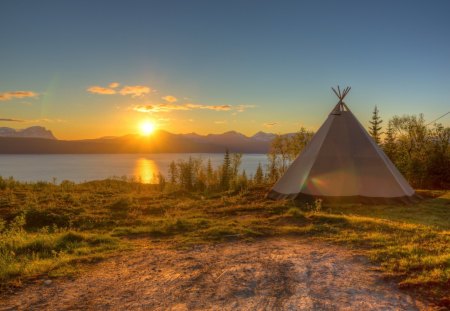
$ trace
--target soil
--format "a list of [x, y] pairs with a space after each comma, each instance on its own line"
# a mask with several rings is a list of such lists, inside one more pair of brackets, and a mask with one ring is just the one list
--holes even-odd
[[51, 280], [41, 279], [0, 300], [0, 310], [365, 310], [423, 310], [428, 308], [426, 304], [399, 290], [395, 284], [384, 279], [376, 267], [369, 264], [366, 258], [347, 249], [319, 242], [295, 239], [271, 239], [251, 242], [231, 242], [213, 245], [203, 245], [187, 250], [178, 250], [147, 242], [137, 250], [108, 259], [95, 265], [73, 280], [62, 278]]

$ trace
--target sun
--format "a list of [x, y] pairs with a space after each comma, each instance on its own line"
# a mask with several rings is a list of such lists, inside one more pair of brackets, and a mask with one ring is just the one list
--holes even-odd
[[142, 135], [147, 136], [151, 134], [155, 131], [156, 126], [155, 125], [152, 121], [146, 120], [147, 121], [143, 121], [140, 125], [140, 131]]

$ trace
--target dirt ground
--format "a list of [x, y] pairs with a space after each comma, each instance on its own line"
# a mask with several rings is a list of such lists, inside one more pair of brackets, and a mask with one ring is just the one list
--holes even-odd
[[382, 280], [381, 273], [368, 263], [364, 257], [343, 248], [321, 243], [295, 239], [272, 239], [253, 242], [232, 242], [215, 245], [199, 246], [190, 250], [173, 250], [149, 244], [138, 250], [109, 259], [96, 265], [74, 280], [58, 279], [45, 283], [44, 279], [27, 286], [9, 297], [3, 297], [0, 303], [0, 310], [365, 310], [424, 310], [427, 306], [398, 290], [395, 284]]

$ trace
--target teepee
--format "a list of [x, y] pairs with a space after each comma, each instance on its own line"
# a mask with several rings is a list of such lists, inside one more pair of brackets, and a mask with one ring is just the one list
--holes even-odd
[[349, 86], [341, 92], [340, 87], [336, 90], [332, 88], [340, 100], [310, 142], [293, 162], [282, 177], [278, 180], [269, 193], [267, 197], [274, 199], [313, 197], [325, 199], [352, 200], [367, 202], [412, 201], [416, 196], [413, 189], [352, 113], [343, 100], [350, 90]]

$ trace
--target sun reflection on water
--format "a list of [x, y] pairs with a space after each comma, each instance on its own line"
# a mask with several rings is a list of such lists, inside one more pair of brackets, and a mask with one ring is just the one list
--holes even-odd
[[149, 184], [150, 183], [156, 183], [158, 182], [158, 178], [157, 176], [159, 172], [158, 168], [156, 164], [153, 160], [145, 158], [139, 158], [136, 163], [136, 165], [134, 171], [134, 177], [139, 181], [143, 183]]

